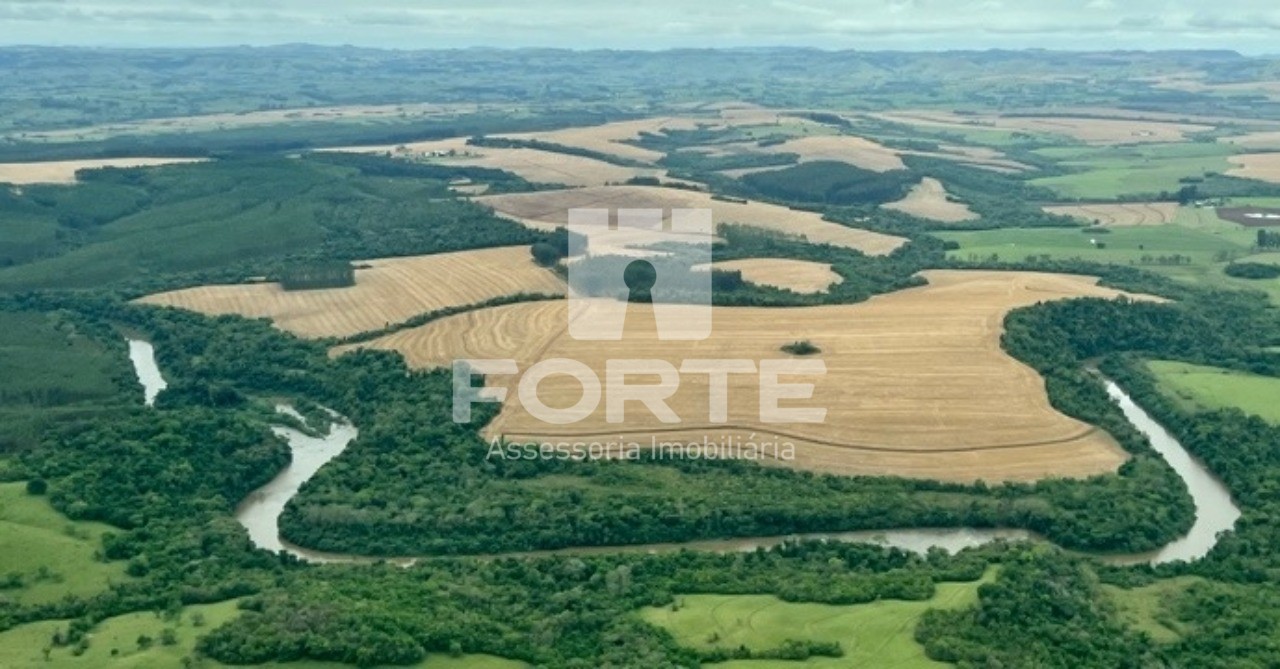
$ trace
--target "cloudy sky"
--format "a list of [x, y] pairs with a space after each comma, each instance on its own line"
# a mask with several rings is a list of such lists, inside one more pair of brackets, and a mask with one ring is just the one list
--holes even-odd
[[395, 48], [555, 46], [574, 48], [641, 48], [740, 46], [800, 46], [870, 49], [1021, 48], [1231, 48], [1250, 53], [1280, 53], [1280, 5], [1273, 0], [761, 0], [524, 0], [520, 2], [488, 0], [360, 0], [0, 0], [0, 44], [163, 46], [257, 45], [301, 42]]

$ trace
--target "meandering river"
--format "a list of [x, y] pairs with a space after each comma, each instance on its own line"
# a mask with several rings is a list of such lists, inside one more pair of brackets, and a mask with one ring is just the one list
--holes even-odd
[[[1240, 514], [1225, 486], [1116, 384], [1106, 380], [1107, 392], [1116, 400], [1127, 419], [1149, 439], [1154, 449], [1165, 458], [1187, 485], [1196, 507], [1196, 519], [1189, 533], [1153, 552], [1099, 557], [1114, 564], [1162, 563], [1202, 558], [1216, 543], [1219, 533], [1232, 529]], [[315, 562], [370, 562], [380, 558], [313, 551], [290, 544], [279, 537], [278, 520], [286, 504], [322, 466], [340, 454], [358, 435], [357, 428], [340, 417], [324, 437], [313, 437], [293, 428], [277, 427], [272, 431], [286, 439], [292, 451], [292, 462], [270, 482], [249, 494], [239, 505], [235, 515], [258, 547], [275, 552], [283, 550], [305, 560]], [[581, 555], [623, 552], [656, 552], [688, 549], [733, 552], [773, 546], [790, 540], [803, 539], [876, 543], [921, 553], [936, 547], [952, 552], [1002, 539], [1013, 540], [1035, 538], [1029, 531], [1011, 529], [918, 528], [914, 529], [801, 534], [782, 536], [705, 540], [681, 543], [572, 548], [509, 554], [518, 556]], [[151, 405], [165, 383], [155, 362], [151, 343], [130, 339], [130, 358], [144, 387], [146, 404]], [[401, 564], [412, 564], [416, 558], [382, 558]], [[282, 406], [277, 409], [300, 418], [291, 408]]]

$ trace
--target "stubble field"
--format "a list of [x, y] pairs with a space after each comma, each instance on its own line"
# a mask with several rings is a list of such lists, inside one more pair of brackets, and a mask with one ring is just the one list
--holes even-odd
[[498, 213], [535, 229], [548, 230], [567, 225], [568, 210], [575, 208], [596, 208], [669, 209], [690, 208], [712, 210], [714, 224], [736, 223], [794, 235], [803, 235], [810, 243], [827, 244], [854, 249], [870, 255], [886, 255], [904, 244], [904, 238], [849, 227], [826, 221], [817, 213], [793, 210], [786, 207], [759, 202], [740, 203], [714, 199], [707, 193], [668, 188], [636, 186], [611, 186], [604, 187], [508, 194], [478, 197], [475, 201], [491, 207]]
[[[623, 341], [577, 341], [567, 336], [565, 302], [519, 304], [450, 317], [370, 342], [364, 346], [400, 351], [414, 367], [448, 366], [457, 358], [513, 358], [523, 371], [542, 359], [561, 358], [583, 361], [603, 378], [607, 359], [659, 359], [678, 367], [685, 358], [758, 360], [788, 358], [779, 347], [802, 338], [818, 345], [827, 373], [784, 376], [783, 383], [814, 383], [813, 399], [784, 402], [782, 406], [826, 408], [824, 423], [774, 424], [760, 422], [757, 376], [739, 373], [729, 376], [727, 421], [710, 421], [708, 376], [684, 374], [668, 400], [682, 421], [666, 425], [640, 405], [626, 406], [625, 423], [608, 423], [603, 402], [581, 422], [560, 426], [543, 423], [518, 404], [515, 377], [491, 377], [490, 383], [508, 389], [508, 400], [485, 434], [521, 442], [624, 440], [640, 443], [738, 443], [768, 441], [795, 443], [795, 458], [779, 464], [801, 469], [851, 475], [893, 475], [963, 481], [1030, 480], [1048, 476], [1083, 476], [1114, 471], [1127, 457], [1106, 433], [1056, 412], [1049, 403], [1041, 377], [1000, 349], [1003, 318], [1012, 309], [1043, 301], [1083, 296], [1116, 297], [1120, 292], [1098, 287], [1092, 278], [1051, 274], [930, 270], [928, 286], [880, 296], [861, 304], [782, 309], [715, 308], [713, 336], [705, 341], [687, 342], [657, 340], [652, 308], [632, 304]], [[557, 375], [543, 379], [537, 395], [550, 407], [563, 408], [578, 402], [583, 389], [571, 376]], [[630, 383], [654, 383], [651, 376]]]
[[965, 204], [948, 200], [947, 193], [942, 183], [935, 178], [925, 177], [901, 200], [883, 205], [883, 207], [919, 217], [946, 223], [952, 223], [976, 219], [980, 217]]
[[602, 186], [611, 183], [621, 183], [635, 177], [665, 177], [665, 170], [622, 166], [588, 157], [524, 148], [495, 148], [468, 145], [466, 137], [392, 145], [356, 146], [327, 149], [333, 151], [387, 154], [393, 157], [428, 161], [434, 163], [505, 170], [513, 173], [530, 182], [544, 184], [560, 184], [571, 187]]
[[286, 291], [276, 284], [223, 285], [198, 287], [147, 296], [137, 301], [144, 304], [178, 307], [210, 315], [235, 314], [252, 318], [270, 318], [277, 328], [305, 337], [340, 337], [379, 329], [430, 311], [479, 303], [500, 297], [522, 293], [564, 294], [564, 284], [553, 272], [535, 265], [526, 246], [514, 246], [412, 257], [379, 259], [355, 263], [370, 266], [356, 271], [356, 285], [344, 288]]
[[8, 163], [0, 164], [0, 182], [21, 185], [44, 183], [59, 184], [72, 184], [76, 182], [76, 172], [81, 170], [98, 169], [108, 167], [126, 168], [197, 162], [205, 160], [200, 158], [114, 158], [112, 159], [95, 159], [22, 163]]
[[1280, 184], [1280, 153], [1260, 153], [1231, 156], [1227, 159], [1234, 167], [1227, 172], [1228, 175]]
[[740, 271], [744, 280], [759, 285], [771, 286], [789, 290], [799, 293], [816, 293], [827, 292], [832, 284], [839, 284], [844, 278], [832, 270], [830, 265], [822, 263], [790, 259], [770, 258], [751, 258], [714, 263], [714, 268], [719, 270]]

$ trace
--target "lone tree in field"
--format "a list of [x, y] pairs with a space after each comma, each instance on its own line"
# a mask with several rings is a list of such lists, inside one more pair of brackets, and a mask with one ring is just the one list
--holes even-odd
[[782, 346], [781, 350], [790, 354], [803, 356], [816, 354], [821, 352], [820, 348], [808, 340], [800, 340]]
[[531, 246], [531, 253], [534, 260], [537, 264], [543, 267], [552, 267], [556, 265], [562, 257], [558, 249], [549, 243], [545, 242], [537, 242]]

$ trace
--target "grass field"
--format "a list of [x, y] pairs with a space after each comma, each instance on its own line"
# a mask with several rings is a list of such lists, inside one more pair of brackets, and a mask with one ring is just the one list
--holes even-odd
[[[165, 620], [153, 612], [132, 613], [107, 619], [90, 631], [88, 649], [77, 657], [69, 647], [52, 648], [50, 641], [55, 632], [67, 630], [67, 621], [45, 621], [23, 625], [0, 633], [0, 667], [7, 669], [170, 669], [183, 666], [183, 659], [192, 655], [198, 638], [239, 615], [236, 600], [214, 604], [185, 607], [177, 620]], [[518, 669], [525, 664], [488, 656], [471, 655], [454, 658], [443, 655], [432, 655], [426, 660], [407, 669]], [[349, 665], [328, 662], [300, 661], [285, 663], [269, 663], [255, 666], [276, 669], [348, 669]], [[167, 646], [161, 643], [162, 630], [173, 629], [176, 643]], [[205, 658], [195, 666], [214, 669], [228, 666]], [[154, 642], [144, 650], [137, 642], [140, 636], [149, 636]], [[44, 655], [44, 648], [51, 648], [47, 661]], [[204, 621], [197, 625], [199, 617]]]
[[[1003, 261], [1021, 261], [1030, 256], [1048, 256], [1055, 259], [1080, 259], [1103, 263], [1144, 266], [1154, 270], [1161, 269], [1158, 257], [1177, 254], [1190, 259], [1191, 264], [1200, 265], [1226, 264], [1218, 254], [1246, 255], [1256, 235], [1238, 226], [1227, 228], [1198, 228], [1177, 224], [1115, 228], [1108, 234], [1098, 234], [1070, 228], [1029, 229], [1025, 228], [1001, 229], [967, 232], [936, 232], [938, 237], [959, 243], [961, 249], [951, 252], [952, 257], [985, 259], [994, 255]], [[1094, 241], [1104, 244], [1105, 248], [1095, 246]], [[1142, 262], [1149, 255], [1151, 262]]]
[[892, 209], [922, 218], [930, 219], [942, 222], [958, 222], [976, 219], [980, 217], [963, 203], [949, 201], [944, 185], [935, 178], [926, 177], [910, 191], [904, 199], [882, 205], [885, 208]]
[[0, 183], [6, 183], [22, 185], [40, 183], [68, 184], [76, 182], [76, 172], [85, 169], [96, 169], [106, 167], [141, 167], [201, 161], [205, 159], [187, 158], [119, 158], [112, 159], [57, 161], [34, 163], [10, 163], [0, 164]]
[[615, 186], [496, 195], [477, 198], [478, 202], [493, 207], [497, 212], [534, 228], [545, 230], [567, 225], [568, 210], [574, 208], [625, 208], [652, 209], [703, 208], [712, 210], [714, 224], [735, 223], [803, 236], [813, 243], [824, 243], [855, 249], [871, 255], [884, 255], [905, 244], [904, 238], [853, 228], [822, 220], [820, 214], [760, 202], [740, 203], [712, 199], [709, 194], [678, 189], [635, 186]]
[[[0, 665], [8, 669], [118, 668], [139, 669], [171, 669], [182, 666], [182, 659], [192, 653], [197, 637], [235, 617], [239, 613], [234, 600], [211, 605], [185, 607], [179, 620], [163, 620], [153, 612], [132, 613], [105, 620], [91, 631], [88, 650], [76, 657], [70, 647], [51, 648], [48, 662], [44, 658], [43, 649], [51, 646], [50, 641], [55, 632], [67, 629], [67, 621], [45, 621], [18, 626], [0, 634]], [[177, 644], [167, 645], [160, 644], [162, 630], [167, 628], [174, 630]], [[149, 648], [141, 649], [137, 640], [145, 634], [155, 641]], [[204, 618], [204, 626], [198, 627], [193, 623], [197, 613]]]
[[1168, 361], [1149, 361], [1147, 366], [1157, 378], [1163, 391], [1189, 407], [1207, 409], [1237, 408], [1247, 413], [1254, 414], [1274, 423], [1280, 423], [1280, 403], [1275, 402], [1280, 395], [1280, 378], [1257, 375], [1225, 369]]
[[1178, 180], [1190, 177], [1202, 177], [1211, 172], [1226, 173], [1231, 166], [1227, 158], [1234, 151], [1230, 146], [1214, 143], [1185, 143], [1130, 146], [1059, 147], [1036, 150], [1043, 157], [1053, 159], [1074, 173], [1031, 180], [1032, 184], [1047, 187], [1069, 198], [1104, 199], [1130, 195], [1151, 195], [1163, 191], [1176, 192], [1183, 184]]
[[[111, 583], [127, 580], [123, 562], [105, 563], [93, 559], [95, 552], [101, 549], [101, 534], [116, 529], [104, 524], [70, 520], [53, 509], [44, 497], [27, 495], [24, 482], [0, 483], [0, 578], [9, 574], [19, 574], [24, 584], [22, 588], [0, 589], [0, 600], [8, 599], [23, 604], [52, 602], [69, 595], [78, 597], [87, 596], [106, 590]], [[11, 666], [0, 660], [0, 666]], [[0, 640], [0, 650], [6, 645]]]
[[285, 291], [277, 284], [206, 286], [141, 297], [140, 303], [184, 308], [211, 315], [228, 314], [269, 318], [281, 329], [306, 337], [345, 336], [382, 328], [418, 315], [448, 307], [464, 306], [519, 293], [563, 294], [564, 282], [550, 270], [535, 265], [526, 245], [421, 256], [358, 261], [357, 266], [368, 265], [369, 269], [358, 269], [354, 287]]
[[[1223, 270], [1230, 260], [1264, 262], [1280, 261], [1280, 254], [1252, 254], [1256, 232], [1220, 219], [1209, 209], [1182, 207], [1175, 212], [1172, 225], [1116, 227], [1108, 234], [1095, 234], [1076, 229], [1005, 229], [969, 232], [940, 232], [937, 236], [960, 244], [960, 249], [950, 253], [952, 258], [984, 260], [997, 255], [1000, 261], [1013, 262], [1045, 256], [1061, 260], [1080, 259], [1095, 262], [1137, 266], [1189, 284], [1226, 289], [1259, 291], [1267, 294], [1275, 304], [1280, 305], [1280, 280], [1250, 280], [1227, 276]], [[1174, 255], [1182, 256], [1183, 260], [1177, 264], [1166, 261]], [[1105, 248], [1096, 248], [1090, 240], [1105, 243]]]
[[831, 285], [843, 282], [843, 278], [831, 269], [830, 265], [822, 263], [790, 259], [768, 258], [751, 258], [746, 259], [718, 262], [714, 264], [715, 269], [734, 271], [740, 271], [744, 280], [760, 285], [766, 285], [791, 290], [798, 293], [812, 293], [827, 292]]
[[[1004, 315], [1013, 308], [1051, 299], [1118, 295], [1087, 277], [1031, 273], [930, 271], [930, 286], [879, 296], [862, 304], [782, 309], [716, 307], [711, 339], [689, 342], [657, 340], [652, 308], [632, 304], [623, 341], [579, 341], [568, 336], [565, 302], [524, 303], [460, 314], [378, 339], [361, 346], [400, 351], [414, 367], [448, 366], [457, 358], [513, 358], [525, 370], [538, 361], [553, 358], [579, 359], [602, 376], [606, 359], [662, 359], [678, 367], [685, 358], [780, 359], [782, 345], [805, 338], [819, 347], [827, 373], [786, 376], [786, 383], [815, 383], [813, 399], [783, 405], [826, 408], [825, 423], [762, 423], [756, 375], [730, 374], [726, 422], [710, 422], [707, 375], [686, 374], [668, 402], [683, 420], [678, 426], [666, 424], [640, 406], [627, 407], [625, 435], [639, 443], [782, 439], [796, 444], [794, 458], [783, 465], [844, 474], [891, 474], [953, 480], [1036, 479], [1047, 475], [1076, 476], [1112, 471], [1126, 458], [1109, 436], [1051, 409], [1040, 376], [1003, 352], [999, 344]], [[517, 402], [516, 377], [490, 377], [509, 389], [508, 402], [486, 433], [522, 442], [619, 436], [619, 424], [607, 422], [604, 401], [580, 422], [561, 426], [543, 423]], [[564, 374], [543, 379], [538, 396], [551, 407], [572, 406], [583, 394], [576, 380]]]
[[1198, 577], [1184, 577], [1161, 580], [1147, 586], [1126, 589], [1111, 585], [1102, 585], [1104, 592], [1116, 606], [1122, 620], [1131, 627], [1148, 635], [1156, 642], [1165, 643], [1175, 642], [1182, 638], [1184, 631], [1167, 607], [1171, 600], [1192, 585], [1201, 581]]
[[744, 647], [757, 652], [779, 648], [789, 640], [839, 643], [845, 655], [838, 658], [812, 658], [806, 661], [758, 660], [732, 661], [710, 665], [720, 669], [851, 669], [864, 667], [911, 669], [950, 666], [929, 659], [914, 638], [914, 628], [919, 617], [928, 609], [955, 609], [976, 605], [978, 585], [991, 580], [989, 575], [981, 581], [969, 583], [939, 583], [934, 598], [924, 601], [883, 600], [860, 605], [836, 606], [822, 604], [785, 602], [771, 595], [729, 595], [695, 594], [677, 596], [678, 609], [651, 607], [640, 611], [643, 619], [670, 632], [682, 646], [705, 650]]

